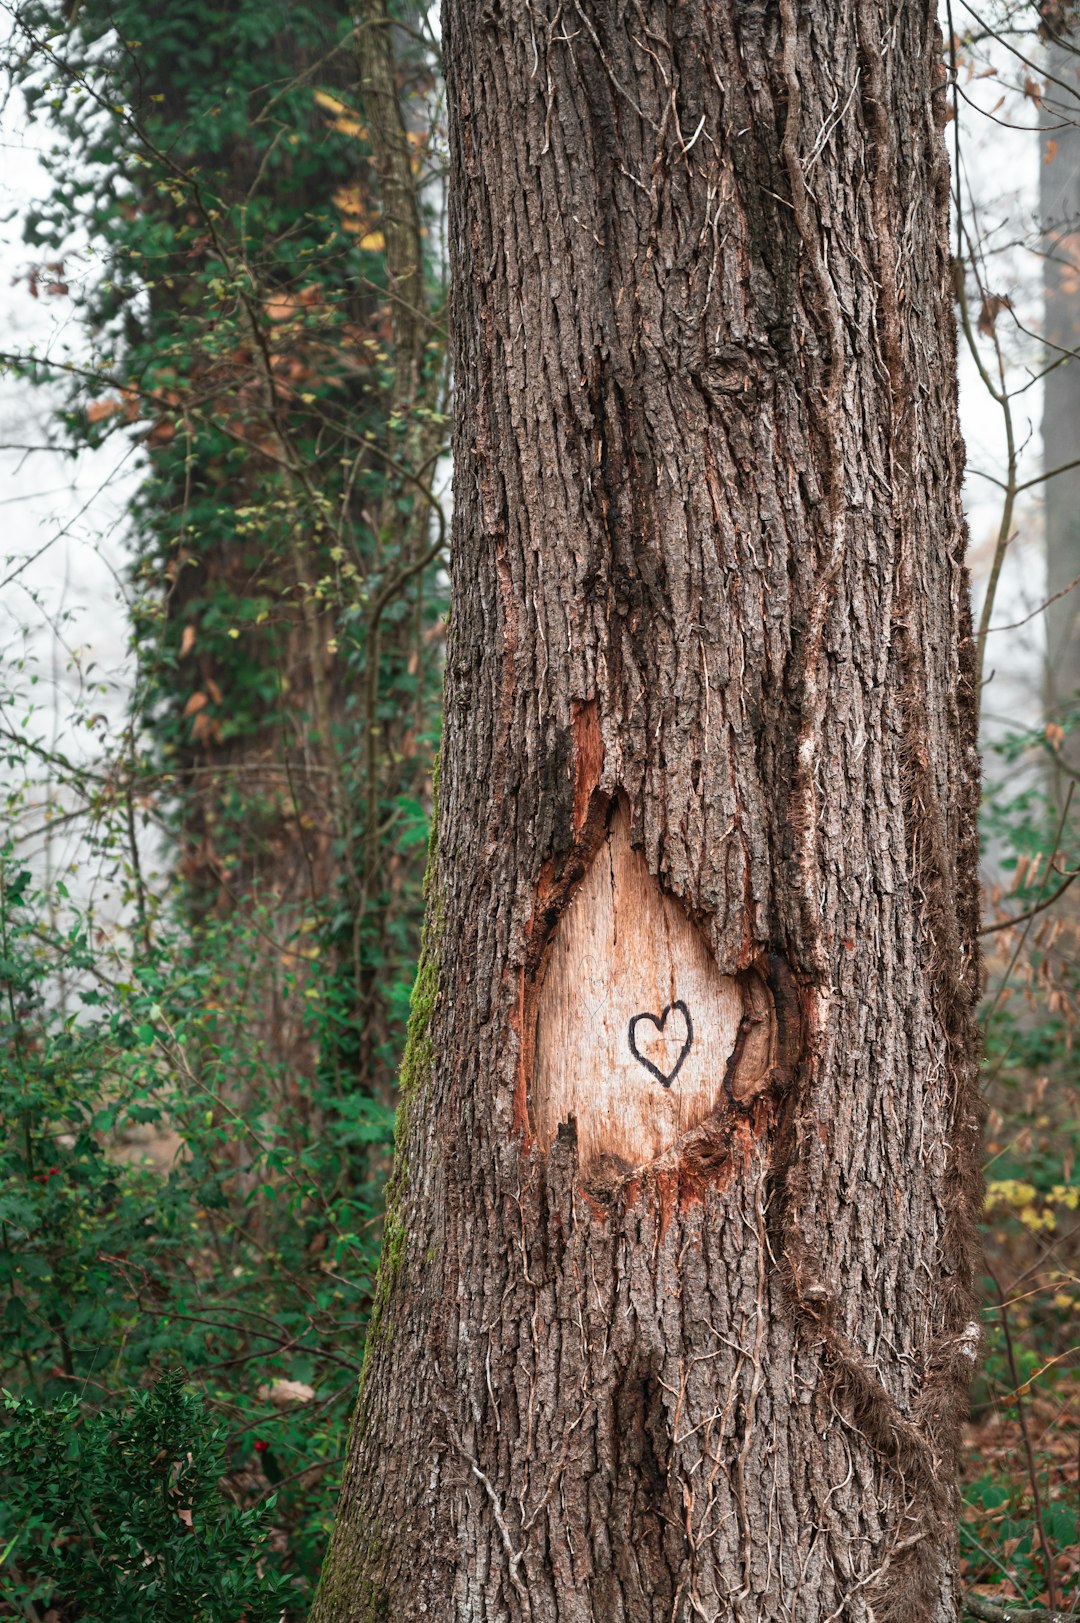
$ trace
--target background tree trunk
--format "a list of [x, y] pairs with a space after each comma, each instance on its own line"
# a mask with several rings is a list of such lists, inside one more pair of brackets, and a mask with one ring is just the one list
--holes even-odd
[[[422, 138], [409, 140], [402, 104], [430, 98], [430, 66], [420, 45], [390, 23], [385, 0], [323, 0], [292, 10], [229, 0], [208, 25], [203, 12], [152, 0], [140, 12], [158, 49], [116, 52], [116, 72], [140, 129], [157, 138], [186, 184], [163, 187], [160, 166], [133, 167], [140, 198], [138, 246], [145, 255], [150, 220], [158, 226], [149, 295], [124, 315], [132, 371], [174, 381], [180, 357], [185, 391], [171, 389], [147, 440], [149, 476], [135, 503], [138, 576], [152, 588], [139, 646], [146, 729], [171, 780], [170, 805], [191, 926], [231, 942], [237, 972], [231, 989], [254, 1055], [247, 1082], [234, 1076], [231, 1101], [246, 1111], [268, 1092], [282, 1110], [320, 1123], [322, 1108], [359, 1091], [389, 1104], [403, 1031], [401, 987], [415, 960], [419, 871], [396, 837], [405, 806], [423, 815], [438, 652], [425, 659], [440, 608], [433, 588], [433, 474], [444, 436], [436, 298], [429, 309], [421, 228]], [[202, 314], [199, 292], [215, 269], [231, 276], [243, 262], [246, 294], [230, 305], [231, 343]], [[105, 0], [88, 0], [79, 14], [89, 45], [143, 31]], [[137, 286], [130, 241], [117, 283]], [[202, 64], [195, 78], [173, 72], [176, 56]], [[356, 1156], [370, 1166], [372, 1194], [380, 1162], [370, 1149]], [[203, 111], [220, 94], [226, 115]], [[279, 123], [262, 119], [262, 96]], [[394, 47], [407, 40], [404, 68]], [[156, 613], [162, 575], [165, 613]]]
[[[218, 247], [207, 230], [196, 243], [170, 236], [173, 253], [130, 330], [146, 351], [184, 343], [193, 397], [221, 397], [248, 444], [242, 461], [230, 440], [165, 419], [149, 436], [150, 483], [139, 502], [140, 547], [147, 575], [166, 573], [166, 616], [142, 643], [144, 676], [157, 685], [152, 716], [155, 741], [175, 773], [174, 816], [192, 924], [229, 920], [238, 933], [238, 987], [247, 997], [246, 1026], [260, 1055], [260, 1074], [273, 1077], [293, 1108], [309, 1109], [319, 1055], [305, 994], [313, 964], [305, 955], [317, 917], [340, 888], [344, 813], [339, 729], [344, 699], [331, 650], [337, 627], [333, 608], [315, 604], [310, 585], [331, 571], [330, 545], [314, 531], [309, 504], [282, 467], [293, 447], [316, 434], [321, 419], [299, 402], [297, 386], [275, 399], [277, 379], [301, 378], [306, 389], [327, 365], [323, 334], [281, 324], [312, 293], [267, 225], [250, 248], [262, 305], [277, 295], [276, 322], [262, 315], [263, 333], [240, 320], [240, 341], [224, 355], [191, 327], [193, 285]], [[275, 224], [330, 216], [335, 186], [369, 181], [369, 164], [346, 168], [338, 151], [304, 133], [316, 155], [281, 167], [259, 196], [257, 179], [267, 168], [267, 138], [236, 120], [225, 137], [199, 123], [197, 100], [212, 84], [224, 96], [238, 49], [253, 53], [244, 5], [231, 0], [208, 37], [203, 17], [151, 0], [145, 16], [152, 39], [169, 37], [173, 51], [200, 51], [205, 73], [199, 85], [171, 73], [167, 49], [148, 72], [142, 60], [129, 66], [136, 117], [145, 128], [167, 118], [179, 166], [199, 176], [222, 208], [271, 197]], [[317, 0], [291, 28], [287, 16], [259, 42], [257, 76], [282, 88], [322, 67], [322, 76], [347, 94], [358, 74], [346, 51], [332, 52], [350, 12], [346, 0]], [[152, 168], [143, 177], [140, 206], [171, 232], [193, 205], [183, 192], [170, 202]], [[374, 300], [349, 290], [353, 353], [377, 325]], [[272, 528], [272, 503], [295, 509]], [[263, 368], [260, 336], [271, 358]]]
[[[1046, 250], [1044, 260], [1045, 329], [1049, 347], [1048, 362], [1057, 361], [1045, 378], [1042, 428], [1044, 468], [1048, 474], [1080, 459], [1080, 360], [1066, 358], [1080, 353], [1080, 124], [1074, 99], [1051, 84], [1054, 98], [1053, 133], [1044, 137], [1040, 178], [1040, 205]], [[1076, 710], [1080, 688], [1080, 597], [1073, 583], [1080, 572], [1080, 466], [1050, 477], [1044, 487], [1048, 597], [1054, 598], [1047, 612], [1047, 719], [1058, 724]], [[1071, 42], [1065, 37], [1052, 38], [1047, 48], [1047, 73], [1080, 94], [1076, 34]], [[1075, 769], [1080, 761], [1077, 736], [1073, 734], [1063, 744], [1064, 759]], [[1067, 30], [1074, 21], [1066, 14], [1058, 26]], [[1058, 784], [1058, 799], [1064, 799], [1064, 785]]]
[[[955, 1448], [979, 1334], [972, 1313], [972, 1225], [978, 1202], [976, 1072], [976, 748], [947, 248], [942, 48], [931, 5], [660, 3], [447, 0], [444, 15], [453, 184], [451, 223], [458, 402], [451, 631], [441, 792], [380, 1282], [343, 1502], [314, 1617], [629, 1623], [692, 1619], [941, 1622], [956, 1615]], [[581, 1159], [574, 1122], [550, 1132], [553, 1011], [542, 1002], [545, 970], [569, 976], [597, 859], [632, 874], [644, 920], [673, 900], [709, 945], [717, 1010], [743, 999], [708, 1115], [641, 1166], [594, 1135]], [[649, 985], [658, 1100], [678, 1087]]]

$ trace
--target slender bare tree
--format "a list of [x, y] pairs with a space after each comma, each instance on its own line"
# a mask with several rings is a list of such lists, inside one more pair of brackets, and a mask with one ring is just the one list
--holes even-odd
[[[1044, 383], [1043, 439], [1047, 557], [1048, 716], [1055, 723], [1075, 710], [1080, 689], [1080, 606], [1075, 585], [1080, 569], [1080, 358], [1080, 183], [1080, 57], [1076, 42], [1074, 9], [1059, 8], [1048, 25], [1047, 68], [1054, 81], [1047, 88], [1054, 101], [1047, 120], [1053, 128], [1043, 139], [1040, 172], [1040, 202], [1045, 239], [1044, 282], [1049, 369]], [[1075, 769], [1077, 753], [1075, 737], [1065, 743], [1066, 762]]]

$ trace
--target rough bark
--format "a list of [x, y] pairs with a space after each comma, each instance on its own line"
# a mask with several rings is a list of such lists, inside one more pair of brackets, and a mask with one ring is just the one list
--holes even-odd
[[[956, 1434], [979, 1338], [972, 1311], [972, 1223], [978, 1199], [975, 1004], [977, 756], [945, 225], [948, 193], [939, 34], [929, 4], [619, 0], [446, 0], [444, 20], [452, 160], [451, 240], [458, 400], [452, 611], [440, 804], [378, 1299], [340, 1512], [314, 1618], [537, 1623], [656, 1623], [695, 1619], [943, 1623], [957, 1612], [954, 1523]], [[536, 1137], [537, 1003], [564, 913], [622, 804], [648, 871], [705, 936], [719, 975], [765, 987], [775, 1060], [758, 1089], [721, 1089], [711, 1116], [654, 1162], [601, 1175], [581, 1166], [572, 1121], [547, 1145]]]
[[[1047, 572], [1047, 654], [1048, 719], [1055, 722], [1067, 721], [1080, 702], [1080, 598], [1075, 581], [1080, 572], [1080, 467], [1069, 466], [1080, 458], [1080, 366], [1080, 332], [1080, 81], [1075, 37], [1052, 40], [1047, 49], [1047, 70], [1057, 83], [1049, 86], [1055, 102], [1054, 131], [1043, 140], [1043, 162], [1040, 167], [1040, 203], [1046, 250], [1044, 261], [1045, 330], [1052, 367], [1045, 378], [1042, 432], [1044, 468], [1049, 476], [1045, 488]], [[1075, 770], [1080, 758], [1075, 735], [1064, 742], [1064, 758]]]

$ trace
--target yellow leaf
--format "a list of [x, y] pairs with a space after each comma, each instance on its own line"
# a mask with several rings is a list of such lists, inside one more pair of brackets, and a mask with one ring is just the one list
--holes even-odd
[[361, 215], [365, 214], [365, 204], [359, 185], [338, 188], [332, 195], [332, 199], [336, 207], [343, 213]]
[[359, 247], [363, 250], [373, 252], [380, 252], [384, 250], [385, 244], [383, 231], [374, 231], [366, 234], [359, 239]]
[[345, 115], [351, 111], [343, 102], [323, 91], [317, 89], [314, 93], [314, 99], [317, 105], [334, 114]]

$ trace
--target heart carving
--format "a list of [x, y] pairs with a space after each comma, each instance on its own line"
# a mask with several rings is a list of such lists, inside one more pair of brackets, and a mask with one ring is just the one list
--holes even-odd
[[[693, 1041], [693, 1028], [690, 1014], [686, 1004], [681, 1000], [676, 1000], [663, 1009], [659, 1016], [646, 1012], [635, 1015], [629, 1022], [628, 1039], [631, 1054], [665, 1088], [671, 1087], [690, 1051]], [[686, 1029], [685, 1039], [674, 1067], [667, 1074], [663, 1071], [639, 1049], [636, 1039], [637, 1028], [642, 1021], [650, 1022], [662, 1035], [669, 1015], [675, 1009], [682, 1015]]]

